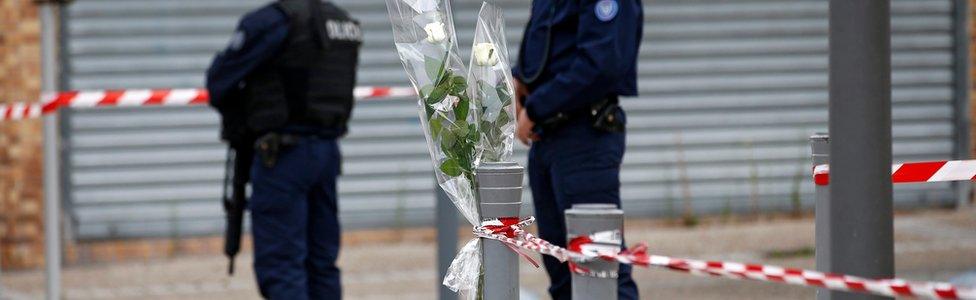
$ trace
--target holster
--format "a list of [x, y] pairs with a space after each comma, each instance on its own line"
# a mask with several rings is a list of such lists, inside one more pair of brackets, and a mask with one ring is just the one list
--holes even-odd
[[301, 137], [295, 135], [278, 133], [273, 132], [264, 135], [257, 139], [254, 146], [256, 152], [261, 159], [263, 165], [268, 168], [273, 168], [276, 164], [281, 151], [285, 148], [297, 145], [301, 138]]

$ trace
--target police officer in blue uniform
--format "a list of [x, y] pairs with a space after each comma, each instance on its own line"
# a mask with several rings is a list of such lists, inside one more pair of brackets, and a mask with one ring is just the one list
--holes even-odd
[[[643, 32], [643, 11], [641, 0], [533, 0], [531, 10], [531, 17], [524, 34], [518, 65], [513, 69], [519, 101], [517, 137], [525, 144], [531, 144], [528, 167], [531, 188], [541, 237], [565, 247], [566, 233], [564, 211], [577, 203], [606, 203], [620, 205], [620, 168], [625, 148], [625, 115], [619, 104], [619, 96], [637, 96], [637, 59]], [[571, 276], [567, 266], [550, 257], [545, 257], [544, 262], [551, 281], [549, 292], [554, 299], [571, 299]], [[631, 266], [621, 265], [618, 280], [619, 299], [638, 299], [638, 290], [631, 276]]]
[[327, 0], [280, 0], [247, 14], [242, 20], [228, 48], [217, 55], [207, 73], [207, 87], [211, 94], [211, 104], [222, 115], [222, 137], [240, 152], [253, 149], [253, 164], [250, 169], [252, 192], [248, 207], [251, 212], [255, 272], [262, 296], [271, 299], [341, 299], [340, 271], [336, 265], [340, 243], [336, 181], [341, 171], [341, 156], [337, 139], [345, 134], [354, 99], [353, 94], [362, 35], [359, 23], [345, 11]]

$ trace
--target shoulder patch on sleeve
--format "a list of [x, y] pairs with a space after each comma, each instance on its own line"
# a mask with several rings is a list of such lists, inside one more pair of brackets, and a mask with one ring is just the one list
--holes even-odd
[[596, 16], [600, 21], [607, 22], [613, 20], [619, 12], [619, 5], [616, 0], [601, 0], [596, 3], [595, 8], [595, 12]]

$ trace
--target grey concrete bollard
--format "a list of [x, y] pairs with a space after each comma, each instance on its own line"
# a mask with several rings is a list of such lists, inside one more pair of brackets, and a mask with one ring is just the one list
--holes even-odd
[[[578, 204], [565, 211], [565, 215], [567, 230], [567, 240], [581, 236], [588, 236], [598, 232], [615, 231], [620, 234], [614, 238], [622, 242], [624, 217], [623, 211], [611, 204]], [[618, 295], [617, 273], [619, 268], [619, 263], [599, 260], [585, 263], [579, 265], [595, 273], [609, 274], [611, 278], [601, 278], [578, 274], [572, 274], [572, 291], [573, 299], [581, 300], [594, 299], [616, 299]]]
[[[524, 173], [524, 169], [513, 161], [504, 163], [484, 163], [476, 169], [479, 212], [483, 220], [508, 217], [519, 217]], [[519, 299], [519, 266], [518, 255], [499, 241], [491, 240], [483, 240], [482, 252], [483, 266], [485, 274], [483, 288], [482, 299], [489, 300], [502, 300]]]

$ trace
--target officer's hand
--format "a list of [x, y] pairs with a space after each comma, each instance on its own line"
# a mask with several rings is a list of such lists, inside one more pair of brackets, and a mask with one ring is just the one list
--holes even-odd
[[522, 110], [518, 113], [517, 122], [518, 120], [516, 136], [525, 146], [530, 146], [533, 141], [538, 141], [539, 137], [533, 131], [534, 126], [534, 122], [528, 117], [526, 110]]
[[516, 100], [516, 113], [517, 115], [521, 113], [522, 104], [526, 99], [529, 95], [529, 91], [526, 85], [517, 78], [513, 80], [515, 89]]

